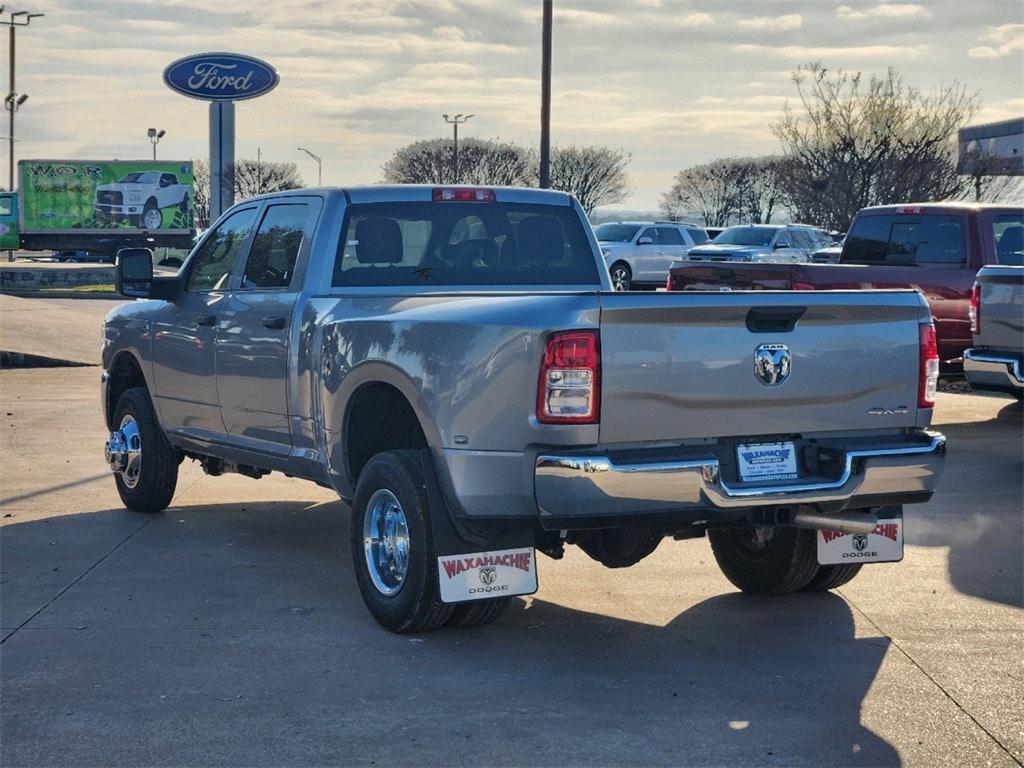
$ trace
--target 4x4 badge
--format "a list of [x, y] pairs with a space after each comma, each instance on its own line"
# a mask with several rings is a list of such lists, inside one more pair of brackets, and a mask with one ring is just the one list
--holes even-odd
[[756, 348], [754, 358], [754, 373], [759, 382], [766, 386], [779, 386], [790, 376], [791, 366], [791, 357], [789, 349], [785, 344], [762, 344]]

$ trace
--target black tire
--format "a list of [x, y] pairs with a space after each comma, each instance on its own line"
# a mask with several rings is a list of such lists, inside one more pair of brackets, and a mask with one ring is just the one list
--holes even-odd
[[154, 211], [161, 212], [155, 200], [151, 199], [146, 202], [142, 215], [139, 218], [139, 227], [148, 231], [159, 229], [162, 225], [162, 213], [161, 216], [161, 224], [155, 227], [148, 227], [147, 222], [148, 214]]
[[803, 587], [803, 591], [825, 591], [841, 587], [853, 579], [861, 570], [863, 564], [847, 564], [843, 565], [820, 566], [817, 573], [807, 585]]
[[[429, 631], [441, 627], [452, 615], [454, 607], [441, 601], [424, 471], [416, 451], [396, 450], [377, 454], [366, 464], [359, 476], [352, 508], [351, 523], [351, 541], [353, 562], [357, 583], [367, 608], [379, 624], [396, 633], [413, 633]], [[371, 499], [381, 489], [390, 492], [400, 504], [408, 532], [408, 564], [402, 581], [394, 594], [386, 594], [374, 584], [364, 545], [364, 525]]]
[[713, 529], [709, 531], [709, 540], [718, 565], [728, 580], [745, 593], [762, 596], [773, 596], [793, 593], [803, 589], [819, 571], [814, 531], [785, 527], [767, 528], [771, 536], [765, 541], [759, 541], [756, 533], [760, 528], [735, 528]]
[[141, 387], [125, 390], [118, 399], [114, 412], [114, 426], [119, 429], [127, 417], [131, 417], [137, 424], [141, 441], [141, 468], [132, 487], [120, 473], [114, 472], [115, 483], [120, 497], [127, 508], [139, 513], [154, 513], [162, 511], [170, 504], [175, 491], [178, 474], [179, 456], [169, 444], [160, 427], [147, 390]]
[[493, 622], [502, 614], [511, 602], [511, 597], [503, 597], [458, 604], [455, 605], [451, 615], [445, 625], [451, 628], [466, 628], [479, 627]]
[[[620, 261], [613, 264], [609, 269], [609, 274], [611, 278], [614, 290], [619, 291], [629, 291], [631, 287], [631, 270], [628, 264]], [[617, 282], [622, 287], [616, 287]]]

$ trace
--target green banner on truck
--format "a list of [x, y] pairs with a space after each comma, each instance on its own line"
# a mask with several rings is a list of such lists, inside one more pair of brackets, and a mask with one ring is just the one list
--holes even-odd
[[19, 162], [21, 234], [83, 234], [94, 230], [164, 234], [187, 234], [193, 231], [194, 180], [192, 163], [188, 161], [89, 161], [67, 160], [24, 160]]

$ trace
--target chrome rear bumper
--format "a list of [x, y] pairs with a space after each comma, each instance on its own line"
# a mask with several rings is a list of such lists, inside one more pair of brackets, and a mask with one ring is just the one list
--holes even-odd
[[1020, 360], [1012, 357], [995, 354], [989, 354], [973, 349], [969, 349], [964, 352], [964, 372], [972, 386], [979, 389], [996, 389], [1004, 391], [1018, 391], [1024, 389], [1024, 374]]
[[705, 510], [733, 511], [760, 507], [838, 503], [855, 507], [859, 498], [873, 505], [898, 503], [931, 495], [939, 482], [945, 451], [946, 437], [932, 431], [919, 434], [919, 441], [902, 446], [848, 450], [840, 477], [830, 481], [766, 485], [730, 484], [723, 480], [718, 458], [626, 464], [617, 464], [605, 456], [540, 455], [535, 464], [535, 493], [542, 518], [591, 518]]

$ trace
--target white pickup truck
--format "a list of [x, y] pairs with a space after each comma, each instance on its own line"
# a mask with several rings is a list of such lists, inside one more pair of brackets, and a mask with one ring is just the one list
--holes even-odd
[[189, 185], [179, 183], [178, 177], [174, 173], [155, 171], [127, 173], [119, 182], [97, 185], [94, 206], [96, 218], [101, 221], [114, 221], [126, 219], [135, 227], [148, 230], [159, 230], [163, 225], [163, 209], [178, 207], [182, 213], [187, 213], [190, 205]]

